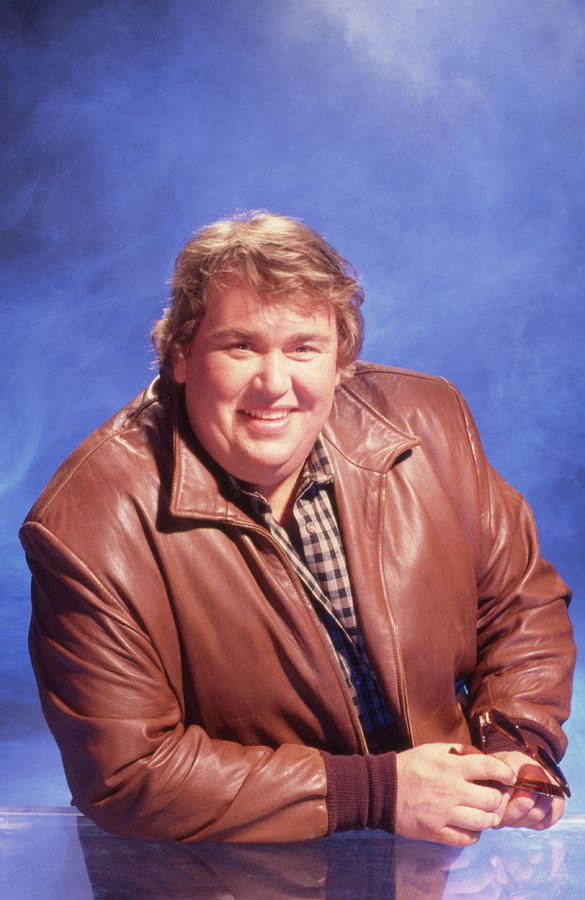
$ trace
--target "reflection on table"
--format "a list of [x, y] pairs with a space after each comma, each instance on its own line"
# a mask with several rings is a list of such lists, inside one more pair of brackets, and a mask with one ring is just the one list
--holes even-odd
[[385, 898], [475, 898], [580, 898], [585, 896], [585, 816], [566, 816], [557, 826], [543, 833], [520, 830], [487, 831], [476, 846], [459, 851], [429, 843], [411, 841], [377, 832], [348, 833], [309, 843], [257, 845], [184, 844], [145, 842], [106, 834], [72, 808], [44, 809], [0, 809], [0, 896], [18, 900], [22, 898], [101, 898], [157, 900], [182, 897], [231, 898], [312, 898]]

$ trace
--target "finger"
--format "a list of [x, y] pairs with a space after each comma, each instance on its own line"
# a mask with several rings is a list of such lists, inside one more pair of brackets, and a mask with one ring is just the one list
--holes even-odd
[[487, 829], [496, 827], [500, 822], [500, 818], [495, 812], [487, 811], [470, 806], [463, 805], [459, 805], [450, 810], [447, 825], [454, 828], [468, 832], [480, 832]]
[[502, 824], [520, 828], [527, 816], [529, 816], [537, 801], [537, 795], [515, 791], [510, 798]]
[[468, 806], [492, 813], [498, 813], [501, 817], [507, 805], [507, 795], [512, 792], [510, 788], [499, 789], [498, 787], [475, 783], [469, 783], [462, 797], [462, 804]]
[[461, 756], [470, 755], [475, 755], [482, 754], [482, 751], [473, 745], [467, 744], [454, 744], [450, 746], [449, 753], [452, 754]]
[[537, 830], [543, 830], [556, 822], [561, 816], [564, 810], [565, 802], [559, 798], [550, 798], [524, 792], [516, 791], [510, 800], [502, 821], [503, 825], [515, 827], [525, 827]]
[[439, 843], [461, 848], [471, 846], [477, 843], [481, 836], [481, 831], [472, 831], [451, 826], [445, 826], [431, 839]]
[[478, 755], [468, 755], [461, 758], [462, 773], [464, 778], [471, 782], [496, 782], [503, 785], [510, 786], [514, 786], [516, 779], [516, 773], [506, 762], [493, 756], [485, 754]]
[[564, 801], [559, 798], [553, 799], [541, 796], [532, 795], [532, 802], [529, 806], [529, 798], [520, 796], [514, 797], [511, 803], [515, 827], [524, 827], [536, 830], [544, 830], [556, 822], [561, 816], [564, 810]]
[[[500, 751], [494, 754], [499, 759], [511, 766], [516, 771], [518, 781], [524, 779], [550, 783], [555, 784], [555, 781], [545, 769], [523, 753], [516, 751]], [[520, 784], [516, 784], [517, 790], [523, 790], [530, 794], [531, 791], [529, 785], [524, 788]]]

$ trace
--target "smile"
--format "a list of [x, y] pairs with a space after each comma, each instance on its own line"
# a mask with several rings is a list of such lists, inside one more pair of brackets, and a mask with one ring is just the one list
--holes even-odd
[[244, 414], [252, 418], [271, 421], [281, 420], [287, 418], [292, 411], [288, 409], [286, 410], [241, 410]]

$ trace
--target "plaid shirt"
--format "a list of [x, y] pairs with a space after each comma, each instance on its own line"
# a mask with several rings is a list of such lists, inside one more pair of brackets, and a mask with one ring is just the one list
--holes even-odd
[[388, 734], [392, 716], [369, 665], [356, 613], [342, 540], [335, 512], [332, 486], [333, 474], [324, 443], [318, 438], [305, 464], [297, 490], [293, 511], [299, 533], [291, 535], [273, 518], [269, 502], [259, 493], [248, 490], [234, 478], [230, 479], [236, 491], [256, 519], [264, 524], [280, 544], [313, 603], [317, 613], [330, 638], [371, 751], [376, 752], [391, 749]]

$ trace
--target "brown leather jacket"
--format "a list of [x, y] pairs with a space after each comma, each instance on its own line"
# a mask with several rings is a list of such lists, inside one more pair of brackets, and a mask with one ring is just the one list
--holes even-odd
[[[368, 752], [333, 650], [298, 579], [270, 534], [231, 502], [223, 475], [198, 447], [186, 420], [181, 392], [158, 381], [92, 435], [65, 461], [33, 508], [20, 533], [33, 575], [30, 647], [45, 715], [59, 744], [75, 804], [105, 829], [148, 838], [189, 840], [296, 841], [326, 834], [326, 775], [319, 748], [343, 754]], [[466, 679], [470, 714], [494, 704], [542, 735], [560, 757], [566, 745], [560, 724], [568, 716], [574, 652], [566, 605], [568, 590], [551, 566], [540, 558], [533, 520], [524, 500], [488, 466], [466, 406], [454, 388], [442, 379], [360, 363], [356, 374], [342, 383], [324, 433], [335, 472], [335, 491], [354, 594], [369, 658], [407, 743], [470, 739], [466, 714], [455, 695], [455, 682]]]

